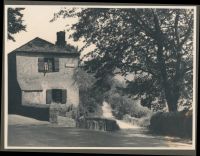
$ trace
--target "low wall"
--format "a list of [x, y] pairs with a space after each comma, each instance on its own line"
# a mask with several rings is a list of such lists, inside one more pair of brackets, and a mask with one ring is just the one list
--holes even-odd
[[114, 131], [119, 130], [119, 126], [117, 124], [115, 120], [103, 118], [95, 117], [88, 117], [86, 118], [79, 118], [81, 119], [77, 120], [76, 127], [81, 128], [96, 130], [109, 131]]
[[72, 106], [74, 105], [65, 106], [67, 105], [57, 104], [51, 104], [49, 110], [49, 121], [50, 123], [60, 125], [66, 127], [76, 127], [76, 120], [75, 122], [76, 116], [76, 111], [77, 111], [75, 107]]

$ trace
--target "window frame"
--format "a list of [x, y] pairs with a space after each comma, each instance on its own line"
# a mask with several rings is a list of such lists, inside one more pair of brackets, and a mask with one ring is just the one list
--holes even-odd
[[59, 72], [59, 58], [55, 57], [39, 57], [38, 60], [38, 72], [49, 73], [55, 72]]
[[[46, 104], [56, 103], [65, 104], [67, 103], [67, 89], [47, 89], [46, 92]], [[54, 100], [53, 95], [55, 93], [52, 93], [56, 90], [59, 90], [60, 92], [60, 101], [59, 102]]]

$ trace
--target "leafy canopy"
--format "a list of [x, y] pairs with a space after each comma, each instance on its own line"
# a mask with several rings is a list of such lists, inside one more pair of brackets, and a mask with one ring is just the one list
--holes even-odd
[[84, 56], [89, 59], [85, 62], [85, 66], [88, 72], [94, 73], [97, 79], [96, 86], [109, 88], [105, 82], [107, 75], [112, 76], [119, 74], [126, 75], [134, 72], [134, 80], [128, 82], [129, 84], [126, 90], [128, 94], [136, 95], [140, 98], [143, 98], [150, 103], [156, 99], [162, 101], [166, 101], [169, 111], [177, 111], [178, 101], [183, 98], [190, 99], [192, 98], [192, 61], [193, 57], [192, 53], [193, 49], [193, 18], [194, 14], [192, 9], [139, 9], [97, 8], [78, 9], [74, 8], [72, 9], [63, 9], [53, 16], [52, 22], [61, 16], [64, 18], [71, 17], [79, 17], [79, 22], [73, 25], [72, 28], [75, 31], [72, 36], [76, 42], [77, 41], [84, 38], [85, 46], [82, 50], [87, 47], [94, 44], [97, 47], [89, 53]]
[[23, 24], [23, 14], [20, 12], [26, 8], [8, 8], [8, 16], [7, 14], [8, 18], [8, 39], [14, 41], [15, 41], [14, 37], [13, 35], [20, 32], [21, 31], [26, 31], [26, 25]]

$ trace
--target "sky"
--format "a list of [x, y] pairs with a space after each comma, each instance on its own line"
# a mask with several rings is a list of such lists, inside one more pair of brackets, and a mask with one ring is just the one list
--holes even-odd
[[[77, 22], [78, 22], [78, 18], [68, 18], [66, 19], [60, 18], [53, 22], [49, 22], [53, 17], [54, 13], [58, 12], [61, 8], [64, 8], [61, 6], [43, 6], [33, 5], [31, 6], [26, 6], [24, 10], [20, 12], [24, 14], [24, 15], [23, 19], [26, 26], [26, 31], [21, 31], [18, 33], [13, 35], [16, 41], [16, 42], [11, 41], [13, 40], [7, 40], [7, 37], [6, 40], [6, 44], [5, 49], [7, 54], [8, 53], [12, 51], [36, 37], [39, 37], [48, 41], [52, 43], [55, 43], [56, 39], [56, 32], [61, 31], [67, 30], [71, 25]], [[83, 43], [79, 41], [80, 42], [74, 42], [73, 39], [69, 39], [69, 35], [73, 32], [72, 31], [66, 32], [66, 42], [75, 46], [78, 46], [79, 48], [83, 46]]]

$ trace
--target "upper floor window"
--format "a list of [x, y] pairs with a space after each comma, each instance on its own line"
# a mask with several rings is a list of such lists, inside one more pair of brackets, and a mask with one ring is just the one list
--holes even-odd
[[59, 70], [59, 59], [57, 58], [38, 58], [38, 72], [58, 72]]

